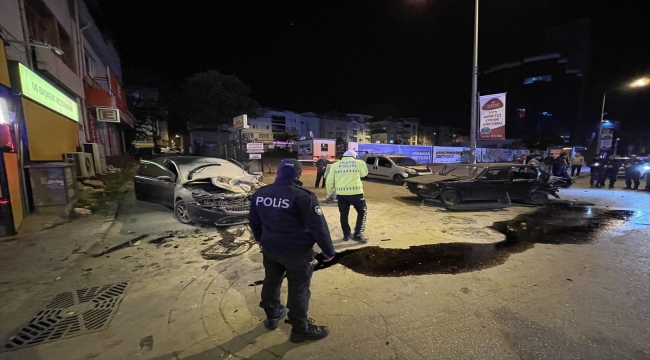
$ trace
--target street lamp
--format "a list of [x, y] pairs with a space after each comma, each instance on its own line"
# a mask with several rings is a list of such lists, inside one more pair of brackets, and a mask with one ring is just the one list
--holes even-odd
[[48, 48], [52, 50], [58, 55], [64, 55], [64, 51], [61, 49], [57, 47], [47, 44], [39, 44], [28, 42], [21, 41], [17, 40], [12, 40], [6, 39], [8, 40], [4, 40], [4, 42], [11, 43], [16, 43], [29, 46], [39, 47]]
[[601, 112], [601, 117], [598, 129], [597, 140], [597, 153], [600, 153], [601, 149], [601, 145], [603, 124], [606, 120], [604, 118], [605, 112], [606, 96], [607, 92], [624, 88], [637, 88], [646, 86], [650, 84], [650, 78], [640, 78], [627, 85], [617, 87], [610, 89], [604, 91]]

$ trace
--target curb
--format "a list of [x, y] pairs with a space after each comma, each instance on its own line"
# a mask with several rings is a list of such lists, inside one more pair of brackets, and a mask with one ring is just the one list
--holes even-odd
[[120, 207], [120, 203], [112, 202], [108, 203], [108, 214], [104, 216], [104, 221], [99, 227], [93, 234], [97, 235], [90, 240], [85, 243], [72, 254], [69, 259], [75, 261], [78, 256], [82, 254], [87, 255], [88, 250], [89, 250], [100, 241], [104, 240], [106, 235], [115, 222]]

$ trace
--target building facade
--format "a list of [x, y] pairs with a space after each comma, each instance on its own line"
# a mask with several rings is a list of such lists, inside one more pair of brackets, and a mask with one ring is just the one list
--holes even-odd
[[390, 118], [372, 122], [371, 131], [372, 135], [371, 139], [373, 143], [401, 144], [412, 145], [417, 145], [419, 142], [419, 119], [415, 118]]
[[[98, 30], [83, 0], [3, 0], [0, 16], [0, 85], [11, 92], [2, 91], [9, 97], [4, 99], [2, 108], [10, 109], [11, 116], [1, 115], [6, 110], [0, 109], [0, 118], [11, 131], [13, 149], [5, 153], [8, 182], [12, 184], [11, 206], [17, 228], [28, 211], [26, 204], [30, 202], [29, 181], [23, 177], [23, 167], [44, 162], [61, 162], [66, 153], [82, 151], [84, 143], [101, 143], [108, 155], [117, 155], [124, 151], [123, 130], [133, 126], [132, 118], [126, 109], [125, 94], [120, 84], [121, 73], [118, 54], [104, 35]], [[106, 92], [106, 96], [100, 96], [102, 102], [95, 102], [96, 98], [88, 94], [88, 89]], [[90, 58], [97, 56], [96, 75], [88, 76], [91, 67]], [[99, 108], [106, 109], [100, 115], [106, 124], [91, 121]]]

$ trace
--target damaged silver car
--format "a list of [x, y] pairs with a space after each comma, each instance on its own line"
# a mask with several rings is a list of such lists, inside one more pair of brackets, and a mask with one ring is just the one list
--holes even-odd
[[175, 218], [183, 224], [200, 223], [209, 223], [219, 226], [227, 226], [247, 223], [251, 197], [253, 193], [263, 185], [260, 175], [250, 175], [239, 166], [227, 160], [217, 158], [184, 156], [175, 156], [158, 158], [151, 160], [142, 160], [134, 181], [136, 200], [159, 203], [173, 208]]

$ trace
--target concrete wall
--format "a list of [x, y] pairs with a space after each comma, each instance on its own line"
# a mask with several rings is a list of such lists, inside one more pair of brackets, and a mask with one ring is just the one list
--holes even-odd
[[[12, 40], [24, 41], [18, 2], [17, 0], [2, 0], [0, 3], [0, 30], [5, 39]], [[6, 47], [6, 52], [7, 58], [18, 61], [24, 64], [28, 62], [24, 45], [18, 44], [12, 44]]]

